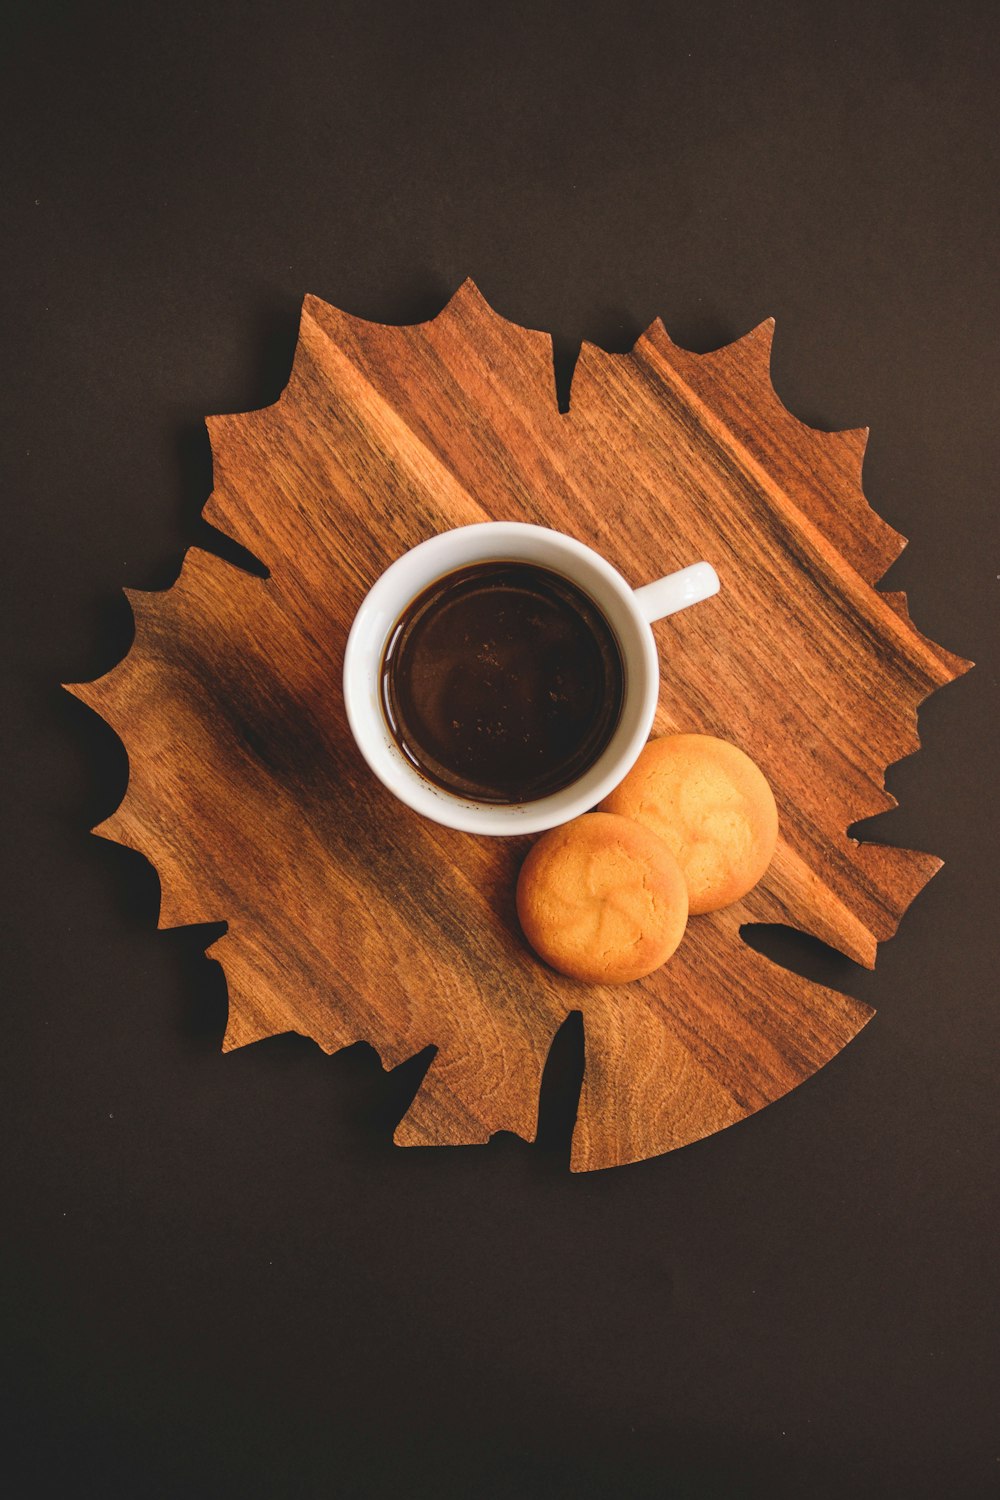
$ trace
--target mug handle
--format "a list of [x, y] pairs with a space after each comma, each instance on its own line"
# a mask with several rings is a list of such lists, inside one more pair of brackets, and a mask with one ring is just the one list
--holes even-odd
[[714, 568], [708, 562], [702, 561], [634, 590], [634, 594], [639, 610], [650, 624], [719, 593], [720, 581]]

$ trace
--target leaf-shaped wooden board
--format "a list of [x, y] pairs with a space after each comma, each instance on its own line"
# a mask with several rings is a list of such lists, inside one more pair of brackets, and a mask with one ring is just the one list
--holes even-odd
[[[550, 337], [502, 320], [468, 281], [434, 320], [411, 328], [369, 324], [307, 297], [290, 382], [277, 404], [258, 412], [210, 418], [215, 487], [205, 515], [268, 565], [264, 580], [195, 549], [169, 591], [132, 594], [137, 639], [125, 660], [100, 681], [73, 689], [120, 733], [131, 761], [127, 798], [98, 832], [148, 855], [162, 880], [161, 927], [225, 919], [229, 928], [213, 947], [229, 981], [228, 1049], [291, 1029], [332, 1051], [366, 1039], [391, 1066], [433, 1043], [438, 1050], [395, 1139], [402, 1144], [480, 1143], [500, 1129], [534, 1138], [541, 1075], [553, 1034], [569, 1011], [583, 1011], [587, 1059], [571, 1162], [584, 1171], [646, 1158], [707, 1135], [774, 1101], [833, 1057], [870, 1018], [867, 1007], [777, 967], [743, 943], [741, 926], [761, 921], [801, 927], [866, 966], [939, 863], [933, 856], [849, 840], [847, 826], [891, 806], [883, 769], [917, 747], [916, 704], [968, 667], [914, 629], [903, 596], [874, 589], [904, 540], [869, 509], [860, 485], [864, 431], [823, 433], [804, 426], [779, 403], [769, 379], [770, 322], [711, 355], [678, 349], [657, 321], [624, 357], [585, 345], [575, 371], [569, 413], [557, 411]], [[511, 518], [553, 526], [594, 545], [635, 585], [705, 557], [723, 579], [717, 598], [655, 627], [664, 670], [657, 730], [705, 731], [737, 742], [762, 766], [776, 792], [783, 832], [765, 881], [738, 906], [692, 920], [675, 958], [645, 981], [614, 988], [589, 987], [553, 975], [523, 947], [512, 896], [527, 841], [474, 838], [427, 823], [392, 799], [364, 766], [346, 725], [340, 676], [347, 631], [363, 595], [389, 561], [448, 526]]]

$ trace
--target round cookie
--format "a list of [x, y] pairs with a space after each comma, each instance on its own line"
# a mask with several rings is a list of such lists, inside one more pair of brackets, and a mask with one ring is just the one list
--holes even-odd
[[631, 820], [597, 811], [578, 818], [543, 835], [531, 849], [521, 869], [517, 887], [517, 910], [525, 937], [538, 955], [554, 968], [571, 977], [593, 983], [620, 983], [644, 977], [665, 962], [678, 946], [685, 929], [688, 911], [687, 889], [680, 866], [667, 845], [650, 830]]
[[678, 734], [650, 741], [623, 782], [601, 804], [601, 810], [636, 820], [662, 838], [675, 854], [687, 881], [691, 915], [715, 911], [740, 899], [760, 880], [772, 858], [777, 841], [778, 817], [774, 797], [766, 778], [753, 761], [735, 745], [708, 735]]

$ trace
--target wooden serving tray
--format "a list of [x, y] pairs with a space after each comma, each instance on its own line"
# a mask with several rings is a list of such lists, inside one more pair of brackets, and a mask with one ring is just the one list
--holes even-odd
[[[845, 828], [894, 804], [884, 787], [884, 767], [917, 748], [916, 704], [969, 667], [915, 630], [903, 597], [873, 587], [905, 542], [867, 506], [860, 481], [865, 431], [819, 433], [784, 409], [769, 382], [770, 321], [715, 354], [695, 355], [675, 346], [657, 321], [624, 357], [583, 346], [567, 415], [557, 411], [550, 337], [500, 319], [467, 281], [435, 320], [411, 328], [369, 324], [307, 297], [291, 379], [278, 403], [261, 411], [209, 419], [216, 481], [205, 515], [268, 565], [266, 581], [193, 549], [171, 590], [129, 594], [137, 620], [134, 648], [105, 678], [72, 690], [111, 722], [129, 750], [127, 798], [97, 832], [147, 854], [162, 880], [161, 927], [226, 919], [214, 951], [229, 980], [228, 1049], [293, 1029], [331, 1052], [363, 1038], [392, 1066], [432, 1043], [438, 1050], [395, 1139], [401, 1144], [480, 1143], [500, 1129], [535, 1137], [540, 1079], [553, 1034], [569, 1011], [583, 1011], [587, 1061], [571, 1158], [575, 1170], [602, 1168], [658, 1154], [727, 1126], [781, 1096], [833, 1057], [871, 1017], [867, 1006], [779, 968], [742, 942], [744, 924], [782, 922], [811, 933], [866, 966], [940, 862], [931, 855], [853, 841]], [[635, 585], [705, 557], [723, 579], [717, 598], [655, 627], [664, 673], [656, 731], [710, 732], [738, 743], [763, 767], [777, 795], [783, 836], [765, 881], [736, 907], [692, 920], [675, 958], [647, 980], [620, 987], [588, 987], [551, 973], [524, 948], [513, 907], [514, 878], [529, 841], [469, 837], [422, 820], [393, 799], [366, 769], [346, 725], [340, 676], [347, 629], [368, 586], [401, 551], [445, 528], [490, 518], [554, 525], [596, 547]]]

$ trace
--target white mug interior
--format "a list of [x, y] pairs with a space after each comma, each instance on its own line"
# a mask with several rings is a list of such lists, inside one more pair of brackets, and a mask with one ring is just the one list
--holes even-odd
[[[659, 660], [652, 633], [636, 601], [635, 592], [606, 560], [586, 545], [554, 530], [522, 523], [490, 522], [458, 528], [435, 536], [402, 555], [380, 577], [363, 600], [349, 634], [344, 663], [344, 698], [350, 729], [369, 767], [392, 793], [417, 812], [441, 824], [472, 833], [503, 837], [553, 828], [595, 807], [629, 772], [649, 736], [659, 695]], [[600, 609], [618, 641], [624, 668], [624, 697], [618, 725], [601, 755], [580, 777], [565, 788], [532, 801], [512, 805], [480, 802], [450, 792], [425, 779], [394, 742], [382, 711], [381, 666], [389, 633], [408, 604], [434, 581], [466, 565], [493, 560], [529, 562], [560, 574], [580, 586]]]

